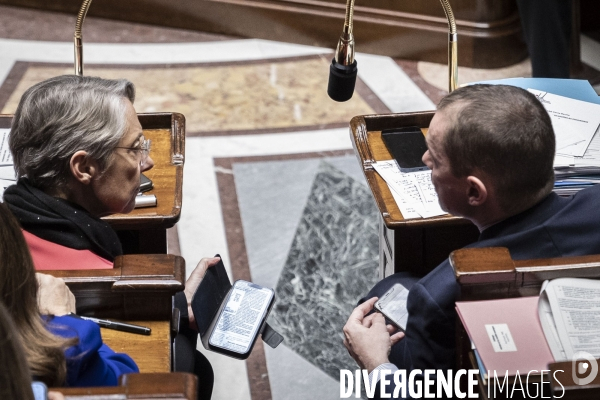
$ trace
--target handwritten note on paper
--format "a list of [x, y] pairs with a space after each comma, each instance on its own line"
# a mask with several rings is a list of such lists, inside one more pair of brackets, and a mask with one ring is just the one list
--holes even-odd
[[375, 169], [386, 182], [390, 188], [393, 196], [402, 214], [405, 219], [425, 218], [447, 214], [439, 206], [438, 198], [431, 180], [431, 171], [422, 171], [407, 173], [401, 172], [395, 160], [389, 160], [387, 161], [379, 161], [372, 164]]
[[0, 129], [0, 166], [9, 165], [13, 165], [12, 155], [9, 148], [8, 141], [10, 129]]
[[556, 153], [569, 156], [583, 157], [596, 131], [600, 125], [600, 105], [573, 99], [533, 89], [528, 89], [528, 91], [535, 95], [541, 102], [550, 116], [556, 137]]

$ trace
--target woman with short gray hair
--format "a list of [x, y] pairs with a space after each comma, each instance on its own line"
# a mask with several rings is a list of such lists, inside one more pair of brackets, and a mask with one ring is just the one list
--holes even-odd
[[115, 213], [127, 213], [133, 210], [142, 172], [153, 167], [153, 162], [149, 155], [149, 141], [144, 138], [142, 128], [133, 107], [135, 89], [132, 83], [124, 79], [112, 80], [84, 76], [66, 75], [52, 78], [34, 85], [23, 94], [12, 122], [9, 144], [19, 183], [8, 188], [3, 195], [5, 201], [22, 226], [37, 270], [54, 269], [111, 268], [115, 256], [122, 254], [120, 241], [110, 226], [98, 217]]
[[66, 184], [69, 170], [69, 158], [78, 150], [84, 150], [99, 162], [103, 169], [109, 162], [113, 151], [124, 133], [126, 125], [126, 117], [122, 99], [127, 99], [133, 104], [135, 97], [135, 89], [132, 83], [126, 79], [110, 80], [93, 77], [84, 77], [72, 75], [64, 75], [49, 79], [31, 87], [22, 96], [11, 127], [10, 148], [14, 158], [15, 169], [18, 177], [27, 177], [33, 186], [45, 190], [49, 189], [53, 190]]
[[[70, 75], [52, 78], [32, 86], [22, 96], [13, 120], [9, 142], [18, 178], [17, 184], [5, 189], [4, 201], [19, 221], [29, 248], [36, 270], [59, 269], [107, 269], [113, 267], [114, 258], [123, 252], [115, 231], [99, 217], [115, 213], [127, 213], [133, 210], [140, 183], [140, 174], [155, 165], [149, 155], [150, 141], [146, 140], [133, 105], [135, 93], [133, 84], [126, 80], [111, 80]], [[196, 350], [197, 335], [193, 314], [188, 312], [188, 305], [207, 268], [217, 263], [220, 258], [203, 258], [186, 282], [186, 292], [179, 292], [174, 297], [175, 306], [180, 310], [182, 322], [177, 339], [177, 370], [193, 372], [198, 376], [198, 399], [211, 399], [214, 376], [210, 362]]]

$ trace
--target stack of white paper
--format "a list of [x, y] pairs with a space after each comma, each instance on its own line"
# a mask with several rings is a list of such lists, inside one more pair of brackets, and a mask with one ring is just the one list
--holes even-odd
[[431, 180], [431, 170], [406, 173], [401, 172], [395, 159], [386, 161], [379, 161], [372, 164], [374, 168], [387, 183], [394, 198], [404, 218], [405, 219], [426, 218], [436, 216], [444, 215], [447, 213], [442, 210], [439, 204], [438, 198]]
[[600, 149], [600, 143], [595, 143], [595, 151], [587, 152], [588, 148], [600, 126], [600, 105], [561, 96], [537, 90], [527, 89], [541, 101], [550, 116], [556, 137], [556, 156], [557, 166], [565, 166], [579, 164], [593, 165], [600, 164], [598, 149]]

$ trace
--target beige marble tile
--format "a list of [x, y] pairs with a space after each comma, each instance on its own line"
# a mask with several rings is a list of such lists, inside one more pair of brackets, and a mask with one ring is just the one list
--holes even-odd
[[[86, 75], [108, 78], [126, 78], [135, 83], [137, 89], [136, 108], [137, 112], [152, 112], [165, 111], [180, 112], [186, 116], [188, 132], [285, 128], [334, 123], [347, 123], [355, 115], [374, 113], [373, 109], [357, 94], [348, 102], [338, 103], [328, 98], [326, 91], [329, 63], [317, 58], [277, 62], [266, 62], [224, 66], [198, 66], [167, 68], [98, 68], [86, 65]], [[30, 66], [2, 111], [2, 113], [13, 113], [23, 92], [33, 84], [56, 75], [72, 73], [72, 68], [60, 68], [49, 66]]]
[[[464, 67], [459, 67], [458, 74], [459, 85], [485, 80], [499, 79], [519, 77], [531, 77], [531, 65], [529, 57], [521, 62], [508, 67], [495, 69], [480, 69]], [[423, 61], [418, 63], [418, 71], [425, 81], [439, 89], [448, 90], [448, 68], [447, 64], [437, 64]]]

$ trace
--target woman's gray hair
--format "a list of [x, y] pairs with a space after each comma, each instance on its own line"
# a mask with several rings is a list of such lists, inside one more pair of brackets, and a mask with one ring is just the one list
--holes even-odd
[[63, 187], [67, 183], [70, 176], [70, 160], [73, 154], [80, 150], [86, 151], [90, 157], [97, 161], [101, 172], [109, 165], [114, 149], [118, 144], [126, 129], [126, 110], [122, 100], [127, 99], [133, 103], [135, 98], [135, 89], [133, 84], [126, 79], [112, 80], [86, 76], [64, 75], [45, 80], [31, 87], [22, 96], [13, 119], [9, 141], [10, 150], [13, 156], [17, 177], [27, 177], [33, 186], [43, 189]]

